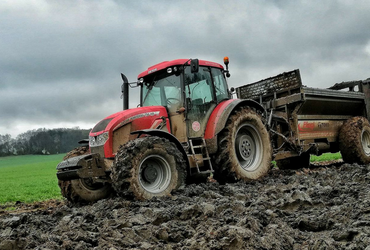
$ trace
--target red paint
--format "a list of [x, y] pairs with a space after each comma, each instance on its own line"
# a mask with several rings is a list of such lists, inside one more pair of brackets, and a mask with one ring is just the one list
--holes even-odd
[[313, 131], [315, 127], [315, 123], [313, 122], [308, 122], [304, 121], [306, 122], [300, 123], [298, 124], [298, 128], [300, 132], [302, 132]]
[[[143, 72], [138, 75], [138, 79], [139, 79], [148, 75], [155, 72], [165, 69], [169, 67], [178, 66], [184, 65], [187, 61], [189, 66], [190, 64], [190, 60], [188, 59], [178, 59], [170, 61], [165, 61], [158, 64], [152, 66], [148, 68], [149, 69]], [[200, 66], [204, 66], [215, 67], [223, 69], [223, 66], [220, 64], [208, 61], [203, 60], [199, 60], [199, 64]]]
[[[108, 132], [109, 137], [107, 141], [104, 145], [104, 152], [106, 158], [114, 157], [113, 152], [113, 131], [120, 128], [126, 124], [131, 123], [132, 131], [134, 131], [151, 128], [154, 123], [163, 116], [167, 118], [168, 116], [166, 109], [162, 106], [149, 106], [147, 107], [143, 107], [130, 109], [119, 112], [111, 115], [105, 118], [106, 119], [113, 118], [104, 130], [96, 133], [91, 133], [90, 131], [90, 136], [96, 136], [101, 134], [105, 132]], [[167, 122], [168, 131], [170, 131], [170, 128]]]
[[204, 139], [210, 139], [214, 137], [216, 132], [216, 128], [217, 124], [221, 118], [224, 114], [224, 110], [233, 102], [237, 100], [235, 99], [230, 99], [219, 104], [213, 111], [209, 119], [206, 127]]

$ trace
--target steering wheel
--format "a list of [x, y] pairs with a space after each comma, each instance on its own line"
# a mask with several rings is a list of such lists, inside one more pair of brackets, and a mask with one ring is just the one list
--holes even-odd
[[181, 102], [181, 100], [176, 98], [170, 98], [172, 97], [166, 99], [167, 103], [167, 104], [171, 105], [176, 104]]

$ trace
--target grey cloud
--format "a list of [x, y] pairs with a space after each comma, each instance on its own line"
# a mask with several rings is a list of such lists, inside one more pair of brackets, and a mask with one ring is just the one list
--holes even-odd
[[[336, 82], [370, 77], [370, 35], [367, 30], [370, 25], [370, 5], [365, 1], [358, 1], [354, 4], [344, 1], [238, 1], [159, 1], [153, 2], [131, 1], [84, 1], [48, 2], [40, 0], [31, 3], [21, 2], [12, 5], [0, 4], [0, 118], [2, 122], [0, 134], [6, 133], [16, 124], [22, 123], [39, 124], [64, 122], [93, 124], [108, 115], [123, 109], [120, 97], [121, 72], [125, 73], [131, 81], [135, 81], [138, 74], [150, 66], [165, 60], [180, 58], [200, 58], [221, 63], [224, 56], [230, 56], [230, 68], [232, 76], [229, 80], [231, 87], [262, 79], [291, 69], [300, 68], [304, 83], [314, 87], [327, 87]], [[138, 89], [131, 89], [130, 107], [137, 106], [139, 95]]]

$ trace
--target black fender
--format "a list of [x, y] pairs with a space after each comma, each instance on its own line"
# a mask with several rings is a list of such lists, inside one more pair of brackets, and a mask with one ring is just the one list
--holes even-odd
[[138, 134], [138, 138], [139, 137], [143, 134], [146, 134], [152, 136], [156, 136], [165, 138], [174, 143], [179, 150], [183, 155], [184, 159], [185, 160], [188, 167], [187, 171], [189, 171], [189, 162], [186, 151], [178, 139], [173, 135], [165, 131], [157, 129], [143, 129], [145, 130], [140, 130], [131, 132], [131, 134]]

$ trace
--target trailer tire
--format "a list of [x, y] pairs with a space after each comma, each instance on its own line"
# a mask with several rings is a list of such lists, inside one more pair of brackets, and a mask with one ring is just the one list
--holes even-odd
[[222, 182], [233, 182], [240, 179], [245, 180], [253, 179], [252, 180], [258, 179], [266, 175], [271, 167], [272, 149], [269, 134], [259, 115], [248, 106], [237, 111], [232, 115], [229, 118], [225, 128], [221, 132], [219, 135], [219, 149], [217, 154], [215, 157], [215, 167], [216, 171], [215, 178]]
[[292, 157], [276, 161], [276, 164], [279, 169], [291, 169], [308, 168], [310, 164], [310, 154], [308, 153], [302, 153], [300, 156]]
[[366, 118], [362, 117], [354, 117], [347, 120], [342, 126], [339, 133], [339, 148], [344, 162], [349, 163], [367, 164], [370, 163], [370, 126], [369, 122]]
[[[113, 193], [113, 189], [109, 183], [93, 183], [88, 179], [77, 179], [71, 180], [66, 181], [58, 180], [58, 184], [61, 190], [62, 195], [66, 198], [71, 202], [75, 203], [80, 202], [92, 202], [109, 197]], [[66, 160], [73, 157], [78, 156], [84, 155], [88, 153], [88, 146], [78, 147], [67, 153], [63, 160]]]
[[164, 138], [156, 136], [149, 136], [133, 140], [120, 147], [117, 153], [111, 175], [113, 186], [118, 195], [123, 197], [134, 198], [141, 200], [147, 200], [155, 197], [170, 196], [172, 192], [185, 184], [186, 172], [186, 164], [182, 154], [177, 148], [175, 144]]

